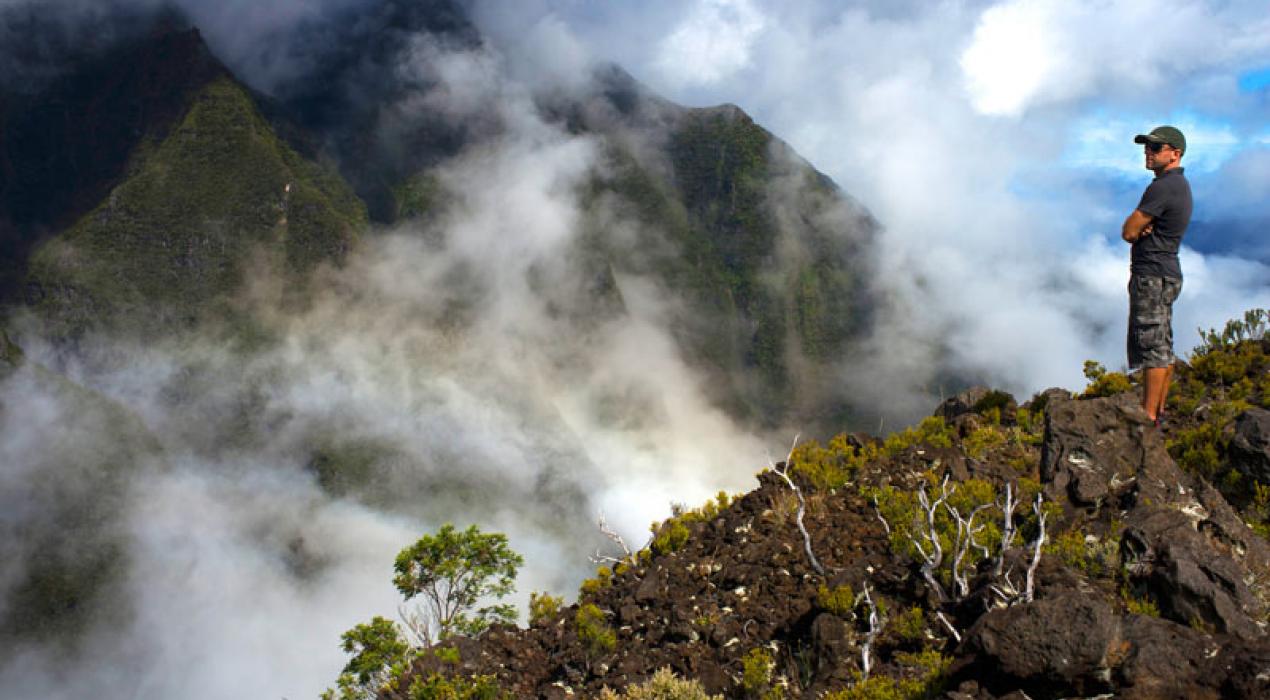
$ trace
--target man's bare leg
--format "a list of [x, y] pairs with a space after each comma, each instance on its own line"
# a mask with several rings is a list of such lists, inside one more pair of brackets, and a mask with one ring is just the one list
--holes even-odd
[[1165, 367], [1144, 369], [1144, 383], [1143, 406], [1149, 418], [1153, 421], [1157, 419], [1165, 404], [1172, 372], [1172, 366]]

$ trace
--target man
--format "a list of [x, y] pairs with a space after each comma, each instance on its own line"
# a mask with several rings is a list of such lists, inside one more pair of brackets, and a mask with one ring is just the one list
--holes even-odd
[[1182, 279], [1178, 250], [1189, 223], [1192, 211], [1192, 194], [1180, 163], [1186, 149], [1185, 139], [1181, 131], [1171, 126], [1159, 126], [1147, 134], [1137, 135], [1133, 142], [1144, 145], [1145, 167], [1155, 173], [1155, 178], [1146, 189], [1137, 207], [1123, 223], [1122, 238], [1131, 245], [1130, 312], [1127, 343], [1130, 369], [1143, 369], [1143, 408], [1158, 427], [1164, 407], [1173, 366], [1172, 305], [1181, 291]]

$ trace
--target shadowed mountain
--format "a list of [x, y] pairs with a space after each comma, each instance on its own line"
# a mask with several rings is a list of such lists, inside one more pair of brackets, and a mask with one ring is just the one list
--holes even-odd
[[112, 188], [127, 177], [126, 167], [144, 140], [160, 141], [187, 109], [193, 96], [210, 82], [229, 74], [210, 53], [196, 30], [170, 31], [159, 25], [154, 36], [104, 51], [53, 79], [37, 93], [24, 93], [14, 88], [0, 94], [0, 261], [0, 300], [13, 301], [31, 248], [51, 233], [66, 228], [102, 201]]

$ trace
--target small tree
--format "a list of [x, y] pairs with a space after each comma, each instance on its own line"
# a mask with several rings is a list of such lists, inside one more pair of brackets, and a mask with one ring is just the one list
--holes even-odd
[[424, 647], [453, 634], [475, 635], [494, 623], [516, 621], [516, 609], [508, 604], [496, 604], [477, 609], [476, 605], [483, 599], [501, 599], [514, 590], [514, 579], [524, 559], [509, 548], [505, 535], [498, 533], [484, 534], [474, 525], [461, 532], [448, 522], [434, 535], [426, 535], [400, 552], [396, 558], [394, 584], [407, 600], [422, 598], [419, 614], [407, 615], [407, 621]]
[[380, 689], [390, 682], [394, 676], [403, 669], [410, 656], [410, 647], [395, 623], [377, 615], [370, 623], [359, 624], [342, 635], [342, 647], [345, 652], [353, 655], [337, 680], [337, 689], [328, 689], [322, 696], [323, 700], [356, 700], [376, 697]]

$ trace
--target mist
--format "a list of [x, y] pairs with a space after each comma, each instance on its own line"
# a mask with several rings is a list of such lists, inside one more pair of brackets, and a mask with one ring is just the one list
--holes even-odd
[[[613, 59], [665, 96], [690, 105], [737, 103], [862, 202], [883, 226], [871, 264], [877, 325], [824, 383], [872, 408], [887, 431], [929, 414], [941, 395], [977, 381], [1027, 396], [1048, 386], [1080, 387], [1084, 359], [1122, 367], [1127, 256], [1117, 230], [1148, 180], [1131, 135], [1172, 120], [1193, 136], [1187, 166], [1211, 240], [1189, 240], [1181, 258], [1187, 281], [1174, 320], [1179, 352], [1193, 344], [1192, 328], [1217, 326], [1253, 306], [1270, 307], [1270, 274], [1264, 248], [1233, 245], [1222, 222], [1229, 212], [1266, 221], [1264, 146], [1230, 147], [1222, 133], [1255, 144], [1267, 108], [1222, 76], [1270, 60], [1265, 19], [1238, 2], [1208, 14], [1182, 6], [1183, 39], [1161, 51], [1120, 50], [1119, 33], [1083, 31], [1106, 17], [1084, 4], [1036, 3], [804, 3], [788, 8], [754, 0], [603, 6], [574, 2], [473, 3], [469, 9], [489, 44], [455, 48], [417, 39], [390, 70], [407, 85], [422, 72], [437, 89], [390, 106], [397, 119], [437, 108], [455, 123], [496, 123], [495, 134], [434, 171], [449, 205], [434, 218], [371, 232], [343, 269], [323, 269], [302, 312], [287, 308], [285, 282], [261, 272], [234, 303], [268, 341], [248, 352], [220, 344], [215, 328], [145, 346], [109, 335], [86, 339], [77, 354], [47, 344], [32, 318], [14, 324], [28, 362], [0, 382], [0, 600], [8, 606], [34, 549], [51, 545], [87, 563], [118, 547], [126, 563], [95, 597], [92, 621], [74, 643], [31, 642], [11, 651], [0, 668], [0, 694], [16, 697], [312, 697], [333, 683], [344, 662], [339, 633], [376, 615], [397, 616], [390, 571], [396, 551], [448, 521], [504, 532], [526, 560], [514, 601], [523, 609], [530, 590], [572, 598], [603, 538], [593, 524], [600, 513], [636, 548], [674, 501], [694, 506], [718, 491], [750, 490], [755, 472], [786, 451], [791, 434], [767, 435], [739, 425], [710, 401], [707, 381], [682, 355], [670, 329], [685, 311], [650, 275], [616, 274], [620, 310], [601, 316], [578, 313], [587, 281], [576, 259], [583, 216], [577, 186], [606, 165], [596, 142], [543, 121], [533, 101], [540, 90], [577, 91], [595, 63]], [[236, 74], [266, 95], [314, 68], [323, 31], [369, 0], [292, 1], [268, 4], [177, 2]], [[19, 58], [0, 52], [7, 76], [46, 80], [62, 69], [63, 45], [110, 14], [97, 3], [55, 2], [68, 39]], [[59, 529], [58, 516], [87, 493], [102, 495], [90, 521]], [[1133, 3], [1111, 3], [1113, 24], [1139, 26]], [[615, 236], [639, 226], [616, 209], [602, 213]], [[109, 6], [147, 12], [158, 4], [139, 0]], [[365, 480], [337, 476], [349, 464], [365, 470]], [[16, 536], [33, 530], [52, 533], [42, 540]], [[1017, 29], [1035, 41], [1011, 45]]]
[[1181, 253], [1185, 283], [1175, 311], [1176, 350], [1183, 356], [1200, 341], [1195, 328], [1219, 327], [1249, 308], [1270, 305], [1270, 268], [1256, 231], [1269, 214], [1262, 169], [1269, 116], [1265, 90], [1241, 90], [1239, 76], [1270, 66], [1270, 27], [1261, 2], [1159, 4], [1028, 1], [905, 3], [775, 3], [764, 0], [702, 0], [596, 8], [543, 0], [510, 8], [483, 2], [482, 30], [498, 38], [549, 18], [568, 27], [578, 44], [620, 63], [659, 93], [687, 105], [738, 103], [867, 206], [882, 224], [876, 280], [880, 322], [866, 349], [843, 366], [843, 380], [896, 421], [912, 420], [957, 386], [976, 381], [1026, 397], [1049, 386], [1081, 387], [1083, 361], [1094, 358], [1112, 369], [1123, 369], [1129, 249], [1119, 239], [1120, 226], [1151, 179], [1132, 137], [1162, 123], [1177, 124], [1189, 137], [1183, 164], [1196, 196], [1195, 221]]
[[[571, 601], [598, 548], [616, 554], [594, 525], [600, 513], [635, 548], [647, 541], [649, 523], [668, 516], [672, 502], [696, 505], [720, 491], [747, 491], [770, 456], [786, 447], [739, 426], [706, 398], [701, 377], [686, 363], [669, 329], [678, 303], [649, 278], [628, 274], [617, 278], [621, 312], [583, 322], [570, 306], [591, 302], [564, 292], [585, 286], [575, 259], [582, 214], [576, 194], [584, 180], [605, 167], [594, 142], [541, 120], [528, 85], [512, 78], [496, 50], [480, 48], [443, 54], [421, 43], [397, 69], [423, 70], [410, 61], [426, 59], [454, 120], [480, 113], [502, 126], [497, 138], [478, 143], [434, 172], [449, 204], [434, 218], [371, 232], [343, 268], [320, 270], [302, 311], [285, 302], [288, 281], [260, 271], [233, 304], [267, 341], [250, 351], [224, 345], [215, 327], [145, 345], [108, 334], [81, 339], [74, 351], [49, 344], [32, 317], [12, 323], [27, 360], [0, 383], [4, 490], [0, 491], [7, 561], [24, 561], [43, 531], [69, 560], [94, 550], [118, 552], [124, 563], [96, 590], [89, 625], [69, 636], [39, 633], [8, 654], [0, 671], [2, 694], [17, 697], [312, 697], [333, 683], [347, 657], [339, 648], [340, 633], [378, 614], [395, 619], [401, 596], [390, 586], [395, 552], [447, 521], [505, 533], [526, 560], [513, 601], [523, 610], [530, 591], [547, 591]], [[84, 525], [58, 521], [85, 495], [74, 490], [80, 480], [110, 504]], [[23, 572], [7, 566], [0, 578], [0, 599], [11, 600]], [[422, 105], [409, 98], [393, 108], [404, 118]]]

